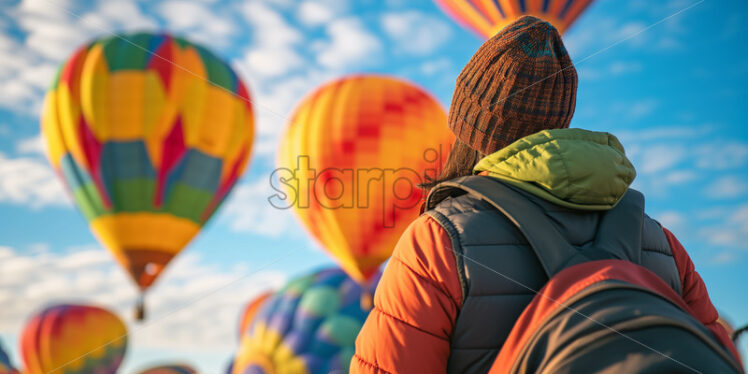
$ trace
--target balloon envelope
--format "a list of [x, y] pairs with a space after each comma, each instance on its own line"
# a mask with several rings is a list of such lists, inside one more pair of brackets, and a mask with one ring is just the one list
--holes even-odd
[[355, 339], [370, 310], [361, 307], [361, 297], [375, 288], [379, 274], [374, 275], [370, 288], [363, 288], [339, 268], [322, 270], [290, 281], [285, 287], [273, 295], [264, 303], [243, 339], [233, 365], [233, 374], [287, 373], [292, 374], [313, 373], [348, 372], [349, 363], [353, 355]]
[[263, 304], [272, 294], [271, 292], [266, 292], [261, 294], [248, 303], [244, 309], [240, 317], [239, 330], [239, 335], [240, 339], [244, 334], [257, 314], [260, 308]]
[[460, 23], [486, 38], [490, 38], [503, 28], [523, 15], [532, 15], [547, 21], [554, 25], [562, 34], [594, 0], [434, 0], [442, 10]]
[[0, 374], [19, 374], [18, 370], [14, 368], [11, 361], [9, 356], [5, 350], [1, 340], [0, 341]]
[[427, 173], [432, 176], [438, 172], [446, 159], [454, 137], [446, 125], [446, 114], [438, 102], [425, 91], [408, 82], [390, 77], [374, 75], [355, 75], [330, 82], [317, 89], [298, 106], [283, 137], [278, 161], [279, 171], [289, 174], [281, 177], [290, 204], [305, 227], [354, 279], [363, 282], [376, 272], [380, 264], [389, 257], [399, 237], [410, 222], [418, 216], [420, 204], [425, 195], [417, 186]]
[[197, 374], [197, 371], [189, 366], [184, 364], [169, 364], [150, 368], [140, 372], [139, 374]]
[[116, 373], [126, 351], [127, 339], [127, 331], [123, 322], [114, 314], [104, 309], [92, 306], [63, 304], [49, 307], [36, 315], [27, 323], [21, 335], [20, 350], [26, 374], [67, 373]]
[[147, 289], [167, 264], [198, 232], [225, 198], [247, 165], [253, 138], [253, 114], [246, 87], [231, 68], [205, 48], [166, 34], [139, 33], [97, 40], [79, 49], [63, 65], [56, 80], [46, 96], [42, 120], [42, 131], [47, 143], [48, 158], [66, 185], [94, 233], [128, 272], [141, 290]]

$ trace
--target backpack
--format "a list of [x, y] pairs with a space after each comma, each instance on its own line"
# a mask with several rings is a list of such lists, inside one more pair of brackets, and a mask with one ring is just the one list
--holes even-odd
[[520, 315], [491, 368], [491, 373], [589, 373], [596, 372], [619, 373], [743, 373], [742, 369], [733, 356], [717, 341], [706, 327], [690, 315], [685, 301], [657, 275], [640, 265], [644, 198], [640, 192], [630, 189], [616, 206], [601, 217], [600, 225], [616, 225], [616, 235], [601, 235], [582, 247], [574, 247], [562, 236], [542, 209], [517, 190], [497, 179], [485, 176], [468, 176], [441, 183], [432, 189], [425, 204], [428, 210], [445, 198], [468, 194], [485, 201], [498, 210], [514, 224], [525, 238], [537, 257], [549, 280], [541, 290], [531, 290], [537, 294]]

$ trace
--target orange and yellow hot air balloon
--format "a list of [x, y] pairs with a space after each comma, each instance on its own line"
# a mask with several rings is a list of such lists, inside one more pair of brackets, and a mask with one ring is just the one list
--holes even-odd
[[424, 175], [434, 176], [440, 170], [454, 139], [446, 124], [446, 114], [438, 102], [423, 90], [408, 82], [386, 76], [370, 75], [354, 75], [331, 82], [317, 89], [298, 106], [283, 137], [276, 174], [283, 186], [278, 186], [286, 194], [284, 202], [291, 206], [303, 224], [351, 277], [362, 283], [367, 280], [390, 255], [400, 235], [411, 221], [417, 217], [424, 192], [416, 186], [425, 180]]
[[591, 4], [593, 0], [434, 0], [442, 10], [460, 23], [486, 38], [490, 38], [503, 28], [521, 16], [530, 15], [540, 18], [550, 23], [562, 33], [570, 27], [583, 11]]
[[42, 131], [47, 143], [48, 158], [68, 188], [97, 238], [108, 248], [142, 291], [149, 288], [165, 267], [198, 232], [226, 197], [247, 166], [253, 139], [253, 113], [247, 88], [232, 69], [205, 48], [166, 34], [139, 33], [97, 40], [79, 49], [64, 63], [56, 80], [47, 94], [42, 119]]
[[125, 325], [117, 316], [102, 308], [84, 305], [70, 305], [66, 304], [48, 307], [36, 315], [26, 324], [20, 339], [20, 350], [26, 374], [69, 373], [91, 373], [114, 374], [122, 361], [127, 347], [127, 331]]

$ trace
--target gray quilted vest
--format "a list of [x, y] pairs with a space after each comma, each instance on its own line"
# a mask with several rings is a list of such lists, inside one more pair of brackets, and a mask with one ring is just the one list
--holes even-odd
[[[515, 225], [487, 202], [468, 195], [452, 196], [433, 196], [429, 197], [429, 209], [427, 213], [441, 225], [451, 238], [462, 289], [463, 303], [452, 331], [448, 373], [484, 373], [488, 371], [519, 316], [536, 294], [531, 290], [540, 290], [548, 279], [544, 270], [529, 245]], [[598, 226], [605, 211], [581, 211], [558, 206], [521, 190], [511, 187], [539, 206], [563, 237], [576, 248], [583, 249], [603, 232], [598, 233]], [[681, 293], [679, 275], [669, 245], [662, 229], [658, 223], [645, 215], [642, 230], [640, 264], [657, 274], [679, 294]]]

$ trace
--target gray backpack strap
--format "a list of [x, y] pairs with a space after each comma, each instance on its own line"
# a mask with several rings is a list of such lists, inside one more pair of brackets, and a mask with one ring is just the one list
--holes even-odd
[[[590, 258], [571, 245], [559, 232], [548, 216], [537, 206], [520, 193], [495, 178], [483, 176], [468, 176], [441, 183], [432, 190], [427, 199], [426, 204], [427, 209], [431, 209], [446, 196], [455, 196], [466, 193], [489, 203], [507, 217], [521, 232], [538, 258], [548, 278], [572, 264], [588, 261]], [[616, 258], [629, 260], [638, 264], [640, 257], [641, 230], [643, 219], [643, 197], [638, 191], [630, 190], [618, 206], [605, 214], [600, 227], [604, 233], [599, 230], [593, 248], [600, 248]]]
[[487, 202], [507, 217], [519, 230], [528, 242], [539, 260], [546, 274], [550, 278], [558, 272], [563, 269], [568, 260], [576, 255], [577, 251], [558, 231], [547, 216], [538, 207], [521, 194], [493, 178], [484, 176], [467, 176], [441, 183], [432, 190], [427, 199], [426, 208], [430, 209], [435, 204], [431, 201], [433, 196], [456, 195], [463, 191]]
[[614, 255], [619, 259], [627, 260], [641, 266], [641, 251], [642, 233], [644, 218], [644, 196], [638, 191], [629, 188], [622, 200], [612, 209], [606, 212], [601, 219], [598, 229], [593, 248], [603, 250]]

